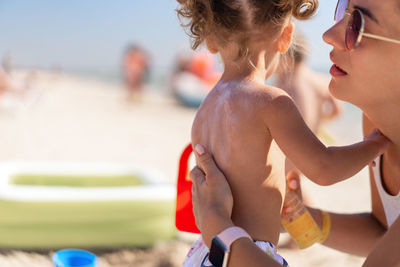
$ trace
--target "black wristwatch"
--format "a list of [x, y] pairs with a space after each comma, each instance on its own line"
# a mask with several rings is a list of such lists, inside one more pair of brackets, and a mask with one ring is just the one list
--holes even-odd
[[212, 241], [209, 254], [209, 261], [216, 267], [226, 267], [228, 262], [229, 254], [229, 248], [223, 243], [221, 239], [218, 238], [218, 236], [215, 236]]
[[209, 261], [216, 267], [226, 267], [228, 263], [231, 244], [238, 239], [244, 237], [251, 239], [248, 233], [239, 227], [231, 227], [226, 229], [216, 236], [214, 236], [211, 244], [209, 256]]

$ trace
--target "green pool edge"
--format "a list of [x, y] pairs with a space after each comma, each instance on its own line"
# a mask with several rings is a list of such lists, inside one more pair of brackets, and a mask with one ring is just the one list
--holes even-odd
[[81, 187], [87, 188], [98, 187], [116, 187], [137, 186], [144, 185], [143, 178], [137, 175], [72, 175], [50, 174], [38, 174], [18, 173], [10, 176], [9, 184], [19, 185], [42, 186], [58, 186]]
[[69, 247], [90, 248], [106, 248], [129, 247], [142, 248], [149, 247], [160, 241], [175, 239], [177, 233], [174, 224], [175, 200], [151, 201], [134, 201], [68, 202], [27, 202], [0, 200], [0, 248], [36, 249], [53, 249]]

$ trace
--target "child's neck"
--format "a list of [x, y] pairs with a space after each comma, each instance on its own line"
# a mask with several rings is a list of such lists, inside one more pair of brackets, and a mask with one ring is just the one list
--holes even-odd
[[265, 82], [266, 72], [261, 70], [255, 69], [249, 69], [245, 71], [243, 69], [239, 69], [238, 67], [233, 66], [232, 68], [229, 67], [225, 67], [225, 69], [222, 75], [221, 80], [223, 82], [235, 81], [242, 80], [246, 80], [257, 83], [258, 84], [262, 84]]
[[252, 58], [252, 60], [245, 59], [238, 61], [224, 61], [224, 71], [220, 81], [225, 82], [236, 80], [247, 80], [256, 83], [260, 84], [264, 84], [266, 80], [270, 77], [275, 70], [276, 67], [274, 63], [277, 59], [276, 56], [271, 57], [270, 60], [265, 60], [265, 53], [261, 53], [256, 57]]

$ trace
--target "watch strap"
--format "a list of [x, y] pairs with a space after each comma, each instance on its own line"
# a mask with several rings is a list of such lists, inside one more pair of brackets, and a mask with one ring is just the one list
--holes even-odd
[[238, 239], [243, 237], [248, 238], [251, 240], [253, 240], [252, 239], [248, 233], [243, 229], [239, 227], [235, 226], [234, 227], [230, 227], [224, 230], [216, 236], [225, 244], [226, 248], [227, 246], [228, 251], [230, 251], [231, 244]]

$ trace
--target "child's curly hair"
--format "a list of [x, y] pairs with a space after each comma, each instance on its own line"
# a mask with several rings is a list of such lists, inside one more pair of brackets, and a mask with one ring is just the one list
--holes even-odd
[[[183, 26], [190, 29], [189, 35], [192, 39], [192, 49], [196, 49], [210, 34], [214, 35], [219, 43], [223, 45], [234, 40], [239, 45], [239, 53], [238, 57], [247, 56], [249, 52], [247, 45], [251, 33], [256, 28], [267, 26], [281, 26], [284, 20], [290, 15], [300, 20], [305, 20], [310, 18], [315, 12], [318, 6], [318, 0], [177, 0], [180, 6], [177, 10], [178, 16]], [[184, 19], [189, 20], [187, 24], [183, 23]]]

